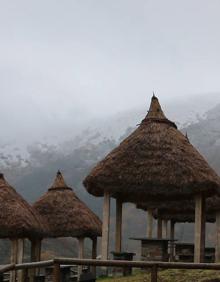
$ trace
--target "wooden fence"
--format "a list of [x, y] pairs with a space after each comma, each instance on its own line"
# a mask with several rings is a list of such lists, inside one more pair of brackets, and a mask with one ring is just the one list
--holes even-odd
[[112, 267], [127, 267], [147, 269], [151, 270], [151, 282], [157, 282], [158, 269], [188, 269], [211, 270], [220, 270], [220, 263], [182, 263], [160, 262], [156, 262], [134, 261], [128, 261], [106, 260], [80, 259], [63, 258], [54, 258], [56, 259], [45, 261], [36, 262], [17, 264], [12, 264], [6, 265], [0, 268], [0, 273], [4, 273], [9, 271], [18, 270], [24, 270], [25, 275], [24, 276], [24, 282], [26, 276], [29, 269], [42, 268], [50, 266], [53, 266], [53, 282], [60, 282], [61, 273], [60, 270], [60, 265], [75, 265], [79, 266]]

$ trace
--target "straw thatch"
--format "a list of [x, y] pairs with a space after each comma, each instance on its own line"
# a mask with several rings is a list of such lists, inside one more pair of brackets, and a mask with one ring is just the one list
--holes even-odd
[[188, 139], [177, 128], [175, 124], [166, 118], [161, 108], [157, 98], [153, 96], [151, 103], [150, 109], [146, 117], [141, 123], [138, 128], [104, 159], [95, 166], [83, 182], [88, 192], [96, 196], [103, 196], [104, 191], [108, 191], [115, 198], [120, 197], [125, 201], [137, 202], [144, 201], [170, 199], [170, 200], [187, 198], [197, 193], [203, 193], [208, 196], [219, 192], [220, 180], [214, 171], [194, 147], [190, 144]]
[[101, 222], [99, 218], [77, 197], [71, 188], [67, 186], [61, 173], [58, 172], [53, 184], [46, 194], [41, 197], [33, 206], [39, 213], [48, 223], [49, 227], [49, 237], [94, 237], [101, 236]]
[[[158, 219], [158, 217], [163, 220], [171, 220], [178, 223], [194, 223], [195, 221], [195, 215], [194, 213], [189, 211], [187, 212], [182, 212], [179, 210], [173, 211], [175, 210], [168, 211], [170, 210], [166, 210], [160, 209], [162, 210], [155, 210], [153, 211], [153, 215], [155, 219]], [[206, 214], [206, 222], [213, 223], [216, 221], [216, 216], [214, 212], [209, 212], [207, 213]]]
[[[192, 199], [187, 201], [182, 201], [181, 204], [177, 201], [167, 201], [159, 203], [158, 202], [140, 203], [135, 206], [139, 209], [141, 209], [146, 211], [149, 209], [154, 209], [154, 214], [155, 218], [157, 218], [159, 213], [161, 219], [169, 220], [173, 220], [177, 222], [194, 222], [195, 220], [195, 203]], [[216, 220], [216, 212], [220, 212], [220, 197], [216, 196], [214, 197], [208, 198], [206, 201], [206, 221], [209, 222], [215, 222]], [[158, 210], [160, 211], [158, 214]]]
[[[192, 198], [192, 200], [183, 200], [180, 205], [180, 201], [174, 201], [154, 202], [150, 202], [144, 203], [144, 202], [136, 204], [136, 207], [145, 211], [149, 209], [157, 209], [170, 211], [171, 214], [172, 210], [174, 214], [175, 212], [179, 213], [182, 212], [182, 213], [186, 212], [194, 213], [195, 211], [195, 202]], [[215, 213], [220, 211], [220, 197], [218, 196], [214, 196], [212, 197], [207, 199], [206, 202], [206, 213]]]
[[31, 239], [36, 237], [40, 237], [44, 236], [47, 231], [45, 225], [41, 221], [40, 217], [34, 209], [15, 191], [15, 189], [10, 186], [4, 178], [4, 174], [0, 173], [0, 206], [1, 210], [0, 217], [0, 238], [29, 238]]

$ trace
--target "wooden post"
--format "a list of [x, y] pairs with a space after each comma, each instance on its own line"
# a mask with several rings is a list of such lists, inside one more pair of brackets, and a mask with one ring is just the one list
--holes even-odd
[[163, 225], [162, 223], [163, 226], [162, 237], [166, 239], [168, 238], [168, 220], [164, 220], [162, 221]]
[[[11, 262], [12, 264], [16, 264], [17, 262], [17, 247], [18, 249], [17, 239], [12, 239], [11, 242]], [[10, 274], [10, 282], [16, 282], [16, 271], [11, 271]]]
[[158, 239], [162, 239], [162, 222], [161, 218], [158, 217], [157, 222], [157, 237]]
[[215, 256], [215, 262], [218, 263], [220, 262], [220, 211], [216, 212], [216, 241]]
[[147, 214], [147, 236], [148, 238], [152, 238], [153, 234], [153, 213], [152, 209], [148, 209]]
[[[21, 264], [22, 262], [23, 264], [24, 252], [24, 239], [18, 239], [17, 242], [17, 263]], [[24, 274], [23, 270], [18, 270], [17, 273], [17, 281], [19, 282], [23, 282], [24, 280]]]
[[60, 265], [57, 263], [54, 264], [53, 273], [53, 282], [60, 282], [61, 280]]
[[[81, 259], [85, 258], [84, 257], [84, 239], [85, 238], [81, 237], [79, 239], [78, 237], [79, 247], [78, 258]], [[79, 265], [81, 266], [78, 266], [78, 280], [82, 272], [83, 266]]]
[[151, 269], [151, 282], [157, 282], [158, 281], [157, 276], [157, 266], [153, 266]]
[[117, 252], [121, 252], [122, 236], [122, 201], [120, 199], [116, 199], [116, 222], [115, 239], [115, 251]]
[[205, 199], [203, 195], [201, 194], [197, 195], [196, 194], [195, 201], [195, 238], [194, 242], [195, 246], [194, 255], [194, 262], [196, 263], [200, 263], [204, 261], [205, 245], [205, 224], [206, 220], [205, 211]]
[[170, 240], [171, 238], [170, 247], [170, 261], [173, 262], [174, 260], [174, 247], [175, 241], [174, 243], [175, 235], [175, 221], [171, 220], [170, 223]]
[[[41, 239], [35, 239], [31, 240], [31, 262], [36, 262], [41, 260]], [[29, 270], [30, 277], [30, 281], [31, 279], [32, 281], [34, 276], [39, 274], [40, 270], [39, 268], [37, 269], [33, 269], [35, 268]]]
[[31, 260], [32, 262], [36, 262], [41, 260], [41, 239], [34, 239], [36, 240], [32, 240], [31, 243]]
[[[92, 239], [92, 259], [96, 259], [97, 257], [97, 237], [96, 237]], [[95, 275], [96, 275], [96, 268], [97, 267], [93, 266], [91, 268], [92, 273]]]
[[28, 269], [26, 268], [27, 269], [23, 269], [23, 281], [26, 282], [30, 282], [28, 278]]
[[103, 211], [103, 216], [102, 233], [102, 251], [101, 249], [102, 256], [102, 260], [108, 260], [108, 256], [109, 240], [109, 233], [110, 215], [110, 195], [108, 192], [104, 192], [104, 196]]

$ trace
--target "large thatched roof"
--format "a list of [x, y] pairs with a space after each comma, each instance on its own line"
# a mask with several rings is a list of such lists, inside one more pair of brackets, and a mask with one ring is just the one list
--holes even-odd
[[5, 179], [3, 174], [0, 172], [0, 210], [1, 208], [0, 217], [0, 238], [31, 238], [44, 236], [47, 231], [45, 225], [41, 221], [40, 217], [34, 209], [15, 191], [15, 189], [10, 186]]
[[99, 218], [78, 198], [71, 188], [67, 186], [61, 173], [58, 172], [53, 185], [49, 188], [48, 192], [35, 202], [34, 207], [39, 213], [47, 222], [49, 226], [49, 237], [95, 237], [101, 235], [101, 222]]
[[89, 175], [84, 179], [84, 184], [88, 192], [96, 196], [103, 196], [104, 191], [110, 192], [111, 196], [116, 198], [120, 197], [125, 201], [136, 202], [153, 200], [178, 199], [182, 199], [201, 192], [208, 196], [219, 191], [220, 183], [220, 179], [206, 161], [194, 147], [189, 142], [188, 138], [179, 131], [174, 123], [168, 120], [165, 116], [161, 108], [157, 98], [153, 96], [148, 114], [136, 130], [115, 149], [93, 168]]

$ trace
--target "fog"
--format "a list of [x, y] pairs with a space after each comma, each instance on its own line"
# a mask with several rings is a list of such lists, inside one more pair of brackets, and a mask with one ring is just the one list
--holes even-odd
[[[159, 96], [163, 103], [171, 103], [172, 99], [179, 102], [194, 97], [218, 97], [219, 89], [220, 58], [219, 54], [220, 46], [219, 14], [220, 4], [218, 0], [207, 1], [203, 0], [187, 0], [183, 1], [169, 0], [114, 0], [86, 0], [82, 1], [70, 0], [57, 1], [53, 0], [42, 1], [26, 0], [0, 1], [0, 87], [1, 109], [0, 113], [1, 141], [15, 140], [14, 142], [38, 139], [46, 135], [58, 135], [60, 130], [75, 132], [88, 125], [91, 121], [134, 109], [148, 104], [153, 90]], [[194, 104], [200, 103], [200, 99], [193, 99]], [[213, 104], [218, 103], [214, 99]]]

